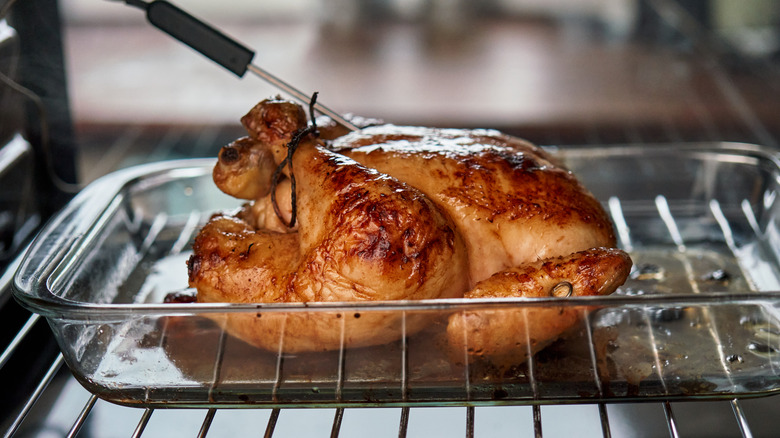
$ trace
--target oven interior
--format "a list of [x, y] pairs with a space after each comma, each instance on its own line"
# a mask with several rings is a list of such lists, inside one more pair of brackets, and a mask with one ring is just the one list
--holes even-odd
[[[120, 2], [76, 0], [4, 1], [0, 45], [0, 107], [4, 113], [0, 127], [0, 200], [0, 255], [3, 265], [0, 317], [5, 327], [0, 335], [0, 378], [7, 389], [0, 406], [2, 430], [8, 436], [208, 436], [233, 436], [250, 432], [267, 436], [362, 436], [369, 432], [389, 436], [500, 436], [516, 434], [543, 436], [772, 436], [777, 427], [777, 396], [711, 401], [664, 401], [570, 405], [393, 407], [304, 409], [144, 409], [116, 406], [89, 393], [69, 374], [45, 320], [23, 309], [11, 296], [10, 283], [23, 251], [40, 228], [86, 184], [114, 170], [173, 158], [214, 157], [221, 146], [243, 135], [237, 119], [260, 100], [279, 91], [251, 76], [240, 80], [148, 25], [138, 10]], [[496, 128], [547, 147], [588, 148], [607, 144], [646, 148], [701, 142], [737, 142], [778, 150], [780, 80], [780, 7], [773, 1], [751, 0], [741, 7], [727, 1], [643, 0], [569, 2], [499, 1], [382, 1], [364, 0], [218, 3], [182, 0], [177, 4], [257, 50], [256, 62], [303, 89], [318, 92], [331, 108], [401, 124]], [[617, 169], [582, 169], [586, 172], [621, 172]]]

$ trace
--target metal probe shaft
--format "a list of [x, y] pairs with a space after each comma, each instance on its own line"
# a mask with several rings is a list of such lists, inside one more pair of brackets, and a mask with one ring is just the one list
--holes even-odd
[[[298, 89], [254, 64], [248, 64], [247, 70], [287, 93], [304, 104], [308, 104], [311, 96], [304, 93]], [[359, 127], [353, 124], [334, 111], [318, 102], [314, 102], [314, 108], [320, 112], [326, 115], [341, 125], [353, 131], [359, 130]]]

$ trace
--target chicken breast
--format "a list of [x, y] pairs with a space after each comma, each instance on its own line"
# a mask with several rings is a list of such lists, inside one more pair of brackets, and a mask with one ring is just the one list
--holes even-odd
[[501, 270], [596, 247], [614, 247], [616, 243], [611, 222], [598, 201], [565, 169], [556, 165], [548, 154], [530, 143], [489, 130], [440, 129], [384, 125], [369, 128], [335, 139], [333, 149], [367, 166], [397, 178], [417, 188], [448, 213], [464, 236], [469, 256], [469, 272], [472, 285]]

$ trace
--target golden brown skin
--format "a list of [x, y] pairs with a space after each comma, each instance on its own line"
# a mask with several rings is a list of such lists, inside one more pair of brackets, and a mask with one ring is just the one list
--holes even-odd
[[264, 100], [251, 109], [241, 120], [249, 136], [238, 139], [220, 150], [218, 161], [213, 171], [213, 178], [216, 185], [225, 193], [240, 199], [253, 200], [267, 195], [271, 189], [271, 178], [278, 164], [286, 154], [286, 145], [291, 139], [293, 133], [306, 126], [306, 115], [301, 107], [278, 98]]
[[278, 96], [272, 99], [267, 99], [260, 102], [241, 118], [241, 123], [247, 130], [252, 138], [265, 144], [273, 144], [286, 143], [295, 131], [306, 126], [307, 122], [305, 111], [301, 106], [285, 100]]
[[278, 209], [280, 214], [274, 208], [272, 198], [270, 194], [258, 199], [253, 203], [246, 204], [237, 216], [258, 230], [273, 231], [283, 233], [298, 231], [297, 222], [293, 227], [289, 227], [292, 218], [291, 183], [289, 179], [282, 179], [278, 184], [275, 190]]
[[[452, 130], [384, 125], [368, 127], [336, 138], [325, 147], [309, 141], [293, 154], [299, 225], [287, 228], [292, 213], [289, 179], [282, 179], [275, 189], [281, 220], [273, 210], [268, 176], [287, 155], [286, 145], [294, 132], [307, 124], [300, 106], [280, 100], [261, 101], [242, 121], [252, 137], [240, 155], [248, 157], [233, 167], [221, 154], [216, 168], [230, 169], [234, 174], [217, 182], [226, 193], [255, 193], [255, 202], [246, 206], [237, 218], [215, 217], [197, 237], [190, 265], [190, 284], [199, 289], [198, 301], [255, 302], [294, 302], [413, 299], [441, 297], [466, 297], [548, 296], [553, 286], [565, 280], [574, 286], [573, 295], [602, 295], [612, 293], [626, 278], [632, 261], [617, 249], [611, 222], [598, 201], [567, 170], [556, 164], [550, 155], [530, 143], [490, 130]], [[569, 308], [546, 308], [526, 310], [513, 316], [512, 311], [468, 312], [451, 316], [447, 335], [457, 355], [519, 361], [556, 339], [577, 322], [578, 313]], [[401, 336], [392, 312], [357, 321], [332, 314], [292, 314], [286, 317], [232, 318], [227, 323], [231, 332], [258, 346], [276, 350], [282, 337], [285, 351], [337, 348], [342, 325], [348, 324], [352, 345], [364, 345], [396, 339]], [[404, 232], [414, 234], [421, 262], [412, 270], [394, 258], [406, 246]], [[243, 190], [255, 176], [263, 179], [254, 190]], [[383, 223], [392, 216], [395, 229]], [[335, 136], [338, 130], [328, 129], [326, 134]], [[369, 198], [378, 202], [366, 208]], [[425, 286], [409, 289], [415, 282]]]
[[[447, 217], [419, 191], [307, 140], [294, 154], [293, 168], [297, 181], [298, 228], [296, 232], [280, 233], [255, 228], [240, 218], [218, 215], [212, 218], [195, 239], [192, 256], [188, 263], [190, 284], [198, 289], [198, 302], [235, 302], [246, 303], [355, 301], [378, 300], [413, 300], [462, 296], [468, 285], [462, 273], [466, 268], [466, 254], [460, 237]], [[287, 352], [339, 349], [341, 332], [334, 314], [293, 314], [286, 318], [237, 315], [227, 317], [226, 325], [230, 332], [257, 346], [276, 350], [283, 329], [285, 334], [284, 348]], [[388, 342], [400, 336], [399, 324], [394, 324], [397, 312], [372, 314], [351, 321], [346, 345], [359, 346]], [[423, 326], [416, 322], [406, 327], [409, 334]]]
[[216, 185], [225, 193], [240, 199], [253, 200], [268, 193], [271, 188], [271, 179], [275, 165], [274, 158], [267, 148], [257, 147], [257, 141], [249, 137], [243, 137], [220, 149], [218, 164], [214, 169], [213, 176]]
[[555, 165], [548, 154], [530, 143], [489, 130], [468, 130], [403, 127], [385, 125], [367, 128], [335, 140], [331, 147], [363, 164], [393, 176], [419, 189], [449, 214], [464, 237], [469, 254], [470, 276], [473, 284], [499, 271], [531, 262], [596, 247], [614, 247], [616, 243], [610, 219], [597, 200], [567, 170]]
[[[516, 364], [522, 362], [557, 339], [562, 334], [578, 324], [582, 316], [583, 307], [546, 306], [539, 307], [514, 308], [510, 310], [473, 310], [451, 315], [447, 329], [447, 337], [456, 360], [484, 357], [500, 364]], [[540, 298], [556, 296], [595, 296], [609, 294], [624, 282], [629, 273], [631, 262], [626, 252], [611, 248], [595, 248], [565, 256], [548, 259], [499, 272], [477, 284], [475, 288], [465, 294], [465, 298], [506, 298], [511, 297]]]

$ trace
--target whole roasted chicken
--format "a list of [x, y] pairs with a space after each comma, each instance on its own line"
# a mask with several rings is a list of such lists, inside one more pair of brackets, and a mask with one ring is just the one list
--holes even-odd
[[[626, 279], [631, 265], [629, 256], [617, 248], [611, 223], [599, 202], [565, 169], [541, 148], [495, 131], [421, 128], [386, 125], [370, 126], [344, 135], [332, 126], [310, 125], [301, 106], [278, 98], [262, 101], [241, 119], [249, 135], [222, 148], [214, 172], [214, 182], [227, 194], [250, 201], [238, 213], [214, 215], [196, 237], [188, 264], [190, 285], [197, 288], [199, 302], [273, 303], [410, 300], [448, 298], [532, 297], [602, 295], [611, 293]], [[402, 323], [407, 336], [424, 327], [430, 319], [424, 315], [404, 315], [397, 311], [371, 311], [356, 318], [334, 311], [224, 316], [226, 330], [258, 347], [289, 352], [326, 350], [383, 343], [398, 339]], [[517, 363], [552, 342], [577, 323], [580, 311], [571, 306], [458, 311], [448, 319], [447, 340], [453, 351], [470, 358], [488, 357]]]

